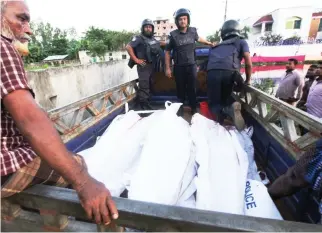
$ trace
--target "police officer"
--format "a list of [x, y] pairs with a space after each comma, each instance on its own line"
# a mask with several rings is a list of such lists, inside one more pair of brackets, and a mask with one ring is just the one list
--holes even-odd
[[235, 125], [238, 130], [242, 130], [245, 126], [244, 120], [241, 114], [241, 107], [240, 103], [234, 101], [232, 94], [234, 87], [238, 87], [239, 91], [243, 85], [243, 80], [239, 72], [241, 66], [241, 62], [243, 58], [245, 59], [246, 73], [246, 84], [250, 84], [252, 69], [252, 65], [248, 43], [240, 36], [240, 24], [235, 20], [228, 20], [223, 25], [221, 29], [221, 34], [222, 42], [211, 48], [209, 53], [207, 69], [207, 79], [208, 101], [210, 109], [216, 116], [219, 123], [223, 123], [225, 114], [229, 116], [233, 119]]
[[149, 19], [145, 19], [142, 23], [141, 28], [141, 34], [134, 37], [130, 43], [126, 47], [127, 52], [130, 56], [129, 67], [131, 68], [135, 65], [137, 65], [137, 70], [139, 78], [139, 82], [138, 99], [140, 107], [144, 110], [153, 110], [149, 103], [150, 93], [150, 84], [154, 70], [154, 64], [161, 53], [160, 42], [154, 38], [154, 26], [153, 21]]
[[[212, 46], [212, 43], [207, 41], [199, 36], [195, 27], [190, 27], [190, 10], [182, 8], [176, 11], [174, 15], [175, 22], [178, 28], [170, 33], [166, 45], [165, 62], [166, 70], [166, 76], [172, 79], [172, 75], [170, 65], [171, 62], [170, 51], [173, 50], [174, 66], [174, 73], [176, 84], [177, 92], [177, 96], [180, 102], [184, 103], [185, 97], [187, 93], [188, 96], [189, 104], [191, 108], [191, 113], [194, 114], [197, 108], [196, 93], [196, 89], [195, 85], [197, 76], [197, 70], [195, 58], [195, 42], [197, 41], [204, 44]], [[178, 115], [183, 115], [183, 107], [181, 107], [179, 111]]]

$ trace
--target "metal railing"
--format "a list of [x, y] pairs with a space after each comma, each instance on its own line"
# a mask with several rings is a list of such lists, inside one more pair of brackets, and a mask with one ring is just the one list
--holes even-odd
[[51, 110], [48, 113], [50, 118], [54, 124], [56, 128], [61, 135], [62, 139], [65, 143], [74, 138], [86, 130], [117, 109], [121, 108], [126, 103], [130, 101], [135, 98], [136, 94], [137, 86], [137, 80], [134, 80], [123, 84], [103, 91], [89, 97], [84, 98], [80, 100], [65, 106]]
[[[119, 210], [119, 219], [113, 222], [109, 226], [97, 225], [90, 223], [87, 219], [84, 211], [74, 190], [56, 187], [37, 185], [2, 202], [2, 230], [7, 231], [95, 231], [124, 231], [124, 227], [145, 231], [169, 231], [173, 232], [182, 231], [194, 232], [199, 231], [249, 231], [272, 232], [283, 231], [322, 232], [322, 226], [318, 225], [276, 220], [245, 216], [194, 209], [150, 203], [120, 198], [113, 198]], [[37, 209], [40, 213], [26, 213], [20, 206]], [[74, 218], [66, 217], [73, 216]]]
[[284, 46], [297, 45], [318, 44], [322, 44], [322, 40], [321, 38], [307, 37], [293, 37], [289, 38], [284, 38], [277, 41], [272, 42], [268, 41], [264, 41], [260, 39], [253, 41], [252, 46], [256, 47], [267, 46]]
[[[235, 99], [241, 102], [244, 109], [258, 122], [266, 129], [268, 133], [282, 145], [284, 149], [290, 153], [294, 158], [298, 159], [305, 151], [309, 147], [322, 137], [322, 120], [321, 120], [278, 99], [262, 91], [250, 86], [245, 86], [245, 93], [234, 94]], [[308, 131], [302, 136], [299, 129], [300, 126]]]

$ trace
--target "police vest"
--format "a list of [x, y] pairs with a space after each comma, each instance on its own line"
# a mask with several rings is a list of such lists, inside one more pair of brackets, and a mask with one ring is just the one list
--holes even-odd
[[137, 53], [137, 57], [143, 59], [147, 59], [147, 61], [151, 63], [151, 62], [155, 60], [156, 57], [160, 56], [161, 52], [160, 42], [158, 41], [153, 37], [149, 38], [142, 35], [139, 36], [142, 38], [144, 46], [144, 50], [142, 51], [138, 51]]
[[239, 47], [240, 45], [240, 39], [239, 37], [235, 37], [224, 41], [210, 49], [209, 54], [208, 60], [207, 71], [214, 69], [231, 70], [239, 71], [239, 70], [241, 66], [241, 61], [239, 57], [240, 51]]
[[195, 64], [195, 44], [196, 32], [197, 34], [196, 28], [192, 27], [189, 27], [186, 33], [182, 33], [177, 29], [171, 32], [170, 33], [174, 43], [174, 50], [173, 48], [174, 56], [174, 64], [177, 65], [188, 65]]

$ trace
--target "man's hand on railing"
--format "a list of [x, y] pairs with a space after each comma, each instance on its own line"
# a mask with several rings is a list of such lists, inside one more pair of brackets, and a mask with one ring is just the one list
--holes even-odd
[[245, 86], [246, 85], [250, 86], [251, 85], [251, 81], [250, 80], [246, 80], [245, 82]]
[[94, 220], [96, 224], [102, 224], [108, 225], [111, 221], [111, 217], [116, 220], [118, 217], [118, 212], [115, 204], [113, 201], [110, 193], [103, 183], [99, 182], [93, 178], [89, 176], [89, 178], [81, 185], [74, 188], [78, 194], [82, 207], [84, 208], [88, 218]]

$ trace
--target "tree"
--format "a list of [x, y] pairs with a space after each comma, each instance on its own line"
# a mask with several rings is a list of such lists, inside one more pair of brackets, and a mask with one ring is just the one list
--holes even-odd
[[252, 85], [256, 88], [260, 90], [269, 94], [272, 94], [273, 90], [273, 89], [275, 86], [274, 81], [270, 78], [264, 78], [266, 79], [261, 79], [256, 81], [256, 82]]
[[123, 49], [125, 45], [129, 42], [134, 35], [138, 33], [134, 32], [121, 31], [121, 32], [96, 28], [92, 26], [87, 31], [83, 39], [83, 44], [90, 53], [92, 56], [96, 56], [103, 57], [108, 51], [112, 51], [119, 50]]
[[92, 56], [96, 56], [103, 58], [108, 51], [113, 51], [123, 49], [125, 46], [132, 38], [132, 37], [139, 32], [117, 31], [107, 30], [93, 27], [91, 27], [86, 31], [84, 36], [80, 39], [77, 38], [77, 32], [73, 27], [66, 30], [52, 27], [49, 23], [42, 22], [38, 23], [31, 22], [31, 28], [33, 32], [29, 45], [30, 55], [24, 58], [25, 63], [30, 63], [39, 62], [48, 56], [53, 55], [63, 55], [68, 54], [70, 59], [74, 59], [78, 58], [78, 52], [81, 50], [88, 50]]
[[69, 56], [68, 55], [69, 59], [78, 59], [78, 53], [81, 49], [81, 42], [73, 39], [74, 40], [69, 41], [68, 46], [67, 52]]
[[241, 30], [241, 35], [244, 39], [248, 39], [249, 38], [250, 28], [246, 26]]
[[87, 50], [89, 50], [90, 55], [95, 57], [97, 56], [101, 58], [104, 58], [104, 56], [108, 50], [109, 46], [109, 44], [106, 31], [102, 29], [96, 28], [92, 26], [86, 31], [85, 35], [84, 40], [88, 42], [86, 42], [87, 48]]
[[220, 42], [221, 40], [220, 34], [220, 30], [217, 30], [214, 34], [207, 36], [207, 40], [211, 42]]
[[283, 37], [281, 35], [272, 33], [266, 33], [265, 36], [261, 36], [260, 39], [263, 45], [271, 46], [276, 45], [280, 42], [282, 41]]

